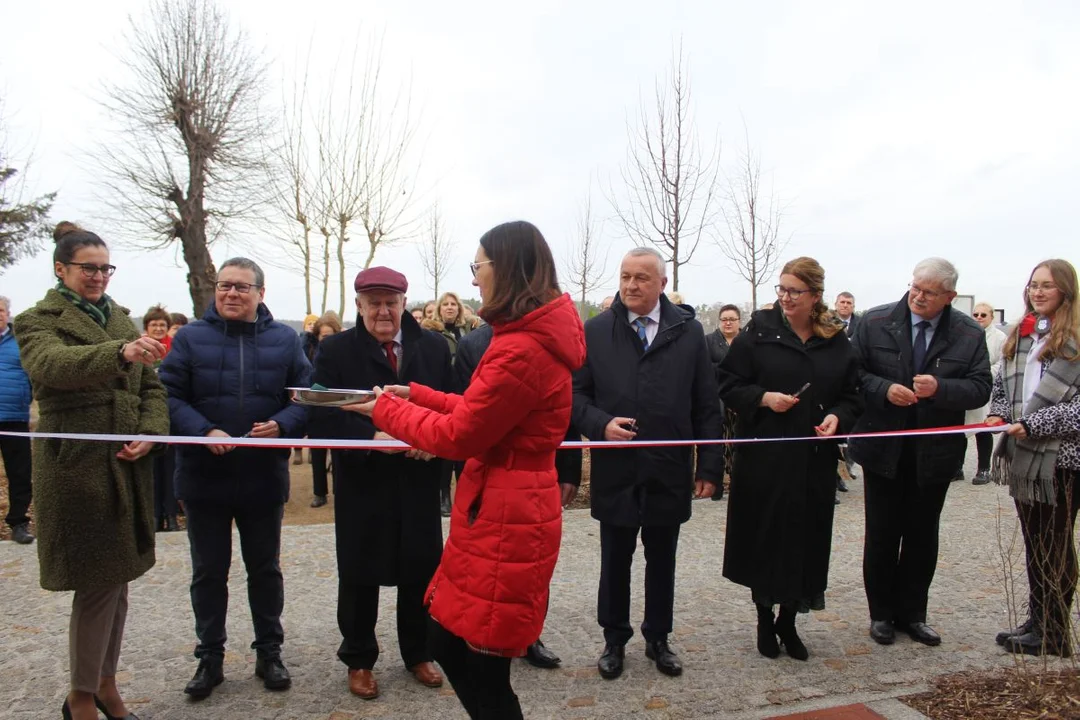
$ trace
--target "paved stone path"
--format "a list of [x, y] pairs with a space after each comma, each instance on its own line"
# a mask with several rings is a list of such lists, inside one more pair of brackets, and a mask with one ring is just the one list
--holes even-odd
[[[563, 669], [542, 672], [516, 660], [512, 679], [528, 718], [761, 718], [832, 705], [875, 701], [922, 690], [930, 677], [952, 671], [1008, 665], [1014, 661], [993, 644], [993, 633], [1008, 624], [999, 537], [1007, 544], [1012, 539], [1014, 511], [1004, 489], [957, 482], [951, 487], [942, 522], [940, 564], [930, 600], [930, 623], [943, 634], [943, 646], [929, 649], [900, 636], [893, 647], [879, 647], [867, 637], [868, 618], [861, 577], [863, 528], [862, 483], [855, 480], [837, 510], [827, 610], [799, 618], [800, 633], [812, 653], [809, 662], [761, 657], [755, 650], [755, 617], [748, 591], [721, 578], [722, 544], [727, 502], [698, 501], [680, 537], [673, 645], [687, 668], [682, 678], [666, 678], [646, 659], [639, 634], [628, 647], [626, 673], [616, 681], [600, 680], [594, 665], [603, 640], [594, 618], [599, 562], [598, 526], [584, 509], [567, 512], [561, 558], [552, 583], [552, 605], [543, 639], [563, 660]], [[418, 686], [402, 668], [396, 649], [392, 590], [383, 591], [379, 636], [384, 652], [376, 669], [383, 696], [367, 703], [347, 693], [345, 668], [336, 659], [336, 574], [332, 525], [285, 528], [282, 563], [286, 579], [284, 660], [295, 678], [291, 692], [269, 693], [253, 675], [252, 633], [238, 545], [235, 541], [225, 683], [206, 701], [193, 705], [181, 692], [193, 672], [193, 621], [188, 596], [190, 569], [187, 540], [183, 534], [159, 534], [158, 565], [131, 587], [130, 610], [119, 682], [132, 710], [145, 720], [175, 718], [281, 718], [345, 720], [351, 718], [465, 718], [450, 689], [432, 690]], [[35, 549], [0, 542], [0, 718], [56, 718], [67, 684], [67, 627], [71, 595], [40, 590]], [[643, 606], [643, 559], [639, 550], [634, 568], [632, 616], [639, 625]], [[1016, 577], [1022, 572], [1022, 557], [1015, 550]]]

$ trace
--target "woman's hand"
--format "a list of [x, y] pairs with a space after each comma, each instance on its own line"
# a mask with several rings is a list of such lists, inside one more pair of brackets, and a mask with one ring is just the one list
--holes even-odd
[[148, 454], [153, 448], [156, 443], [148, 441], [134, 441], [124, 445], [122, 449], [117, 454], [118, 459], [129, 462], [134, 462]]
[[166, 353], [165, 345], [147, 336], [143, 336], [136, 340], [125, 344], [120, 351], [124, 360], [130, 363], [140, 363], [149, 367], [153, 365], [164, 357]]
[[1006, 434], [1017, 439], [1027, 439], [1028, 435], [1026, 428], [1020, 423], [1011, 423], [1005, 430]]
[[[383, 431], [378, 431], [373, 435], [373, 440], [384, 442], [396, 442], [397, 440]], [[398, 454], [412, 450], [408, 448], [386, 448], [384, 449], [379, 449], [376, 451], [388, 454]]]
[[[373, 391], [375, 395], [375, 399], [365, 403], [358, 403], [342, 406], [341, 409], [345, 411], [358, 413], [370, 417], [373, 415], [374, 409], [379, 397], [383, 394], [384, 390], [379, 387], [374, 387]], [[389, 386], [393, 388], [398, 386]]]
[[999, 426], [1005, 424], [1005, 419], [999, 416], [991, 415], [986, 418], [985, 423], [988, 426]]
[[766, 392], [763, 396], [759, 404], [777, 413], [782, 413], [786, 412], [796, 405], [800, 401], [796, 397], [782, 393], [776, 392]]
[[828, 437], [836, 434], [838, 427], [839, 419], [833, 414], [829, 414], [824, 419], [819, 426], [814, 428], [815, 432], [818, 437]]
[[381, 392], [390, 393], [398, 397], [406, 400], [410, 400], [410, 389], [408, 385], [386, 385], [381, 388]]

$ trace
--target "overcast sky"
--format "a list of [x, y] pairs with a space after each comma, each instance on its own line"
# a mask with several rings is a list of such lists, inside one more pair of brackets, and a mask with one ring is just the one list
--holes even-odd
[[[1050, 256], [1079, 260], [1075, 212], [1080, 203], [1080, 6], [1071, 0], [1019, 2], [778, 2], [684, 1], [665, 6], [654, 1], [416, 2], [229, 0], [231, 19], [246, 28], [274, 66], [267, 105], [278, 102], [283, 71], [315, 36], [323, 57], [373, 32], [385, 33], [384, 67], [391, 81], [412, 76], [413, 102], [422, 109], [424, 203], [438, 200], [457, 247], [457, 262], [444, 286], [475, 297], [467, 267], [482, 232], [504, 220], [528, 219], [541, 228], [559, 257], [573, 238], [577, 208], [592, 184], [594, 212], [611, 215], [600, 186], [619, 188], [619, 168], [627, 152], [626, 122], [663, 72], [680, 37], [691, 67], [697, 129], [705, 138], [720, 137], [724, 168], [733, 168], [743, 141], [744, 123], [767, 180], [787, 206], [783, 230], [792, 236], [786, 256], [814, 255], [827, 270], [827, 296], [849, 289], [863, 308], [900, 298], [916, 261], [931, 254], [950, 258], [960, 268], [960, 291], [1015, 313], [1031, 266]], [[143, 3], [117, 0], [93, 4], [57, 1], [5, 4], [0, 80], [11, 147], [35, 150], [31, 189], [60, 191], [52, 218], [78, 221], [108, 240], [113, 235], [92, 181], [94, 168], [83, 158], [110, 126], [94, 99], [102, 82], [117, 75], [128, 13], [141, 13]], [[137, 315], [156, 302], [190, 313], [185, 274], [170, 251], [144, 255], [113, 248], [112, 262], [119, 267], [108, 292]], [[749, 300], [749, 289], [729, 268], [716, 246], [704, 240], [679, 285], [689, 303]], [[0, 275], [0, 294], [10, 296], [16, 313], [35, 302], [51, 284], [51, 248]], [[304, 310], [302, 278], [268, 267], [267, 303], [278, 317], [299, 318]], [[401, 269], [411, 281], [410, 302], [431, 296], [414, 246], [381, 250], [375, 262]], [[594, 292], [596, 300], [614, 290], [619, 256], [629, 245], [615, 223], [602, 230], [611, 247], [608, 289]], [[264, 240], [238, 228], [233, 238], [257, 245]], [[212, 252], [218, 264], [235, 250], [222, 244]], [[350, 278], [364, 261], [356, 251]]]

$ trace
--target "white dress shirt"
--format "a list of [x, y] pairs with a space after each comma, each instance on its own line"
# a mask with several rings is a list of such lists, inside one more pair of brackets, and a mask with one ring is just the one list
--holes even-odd
[[628, 310], [628, 319], [632, 326], [639, 317], [645, 319], [646, 323], [645, 332], [646, 330], [646, 336], [649, 346], [653, 344], [658, 333], [661, 311], [661, 305], [658, 301], [653, 310], [646, 315], [639, 315]]

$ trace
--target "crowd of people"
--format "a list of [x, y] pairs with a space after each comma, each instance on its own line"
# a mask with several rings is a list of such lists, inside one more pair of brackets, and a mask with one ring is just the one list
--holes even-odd
[[[941, 257], [920, 261], [899, 300], [857, 314], [850, 292], [825, 303], [825, 270], [814, 258], [796, 257], [781, 267], [773, 303], [744, 317], [734, 304], [719, 308], [719, 328], [707, 336], [693, 309], [669, 291], [663, 255], [635, 247], [621, 261], [618, 292], [586, 324], [559, 285], [550, 248], [536, 226], [512, 221], [483, 235], [470, 268], [484, 304], [476, 313], [453, 292], [409, 310], [407, 276], [388, 267], [368, 267], [355, 277], [357, 325], [346, 330], [335, 313], [308, 317], [300, 334], [272, 318], [260, 265], [242, 256], [222, 263], [207, 313], [192, 323], [157, 306], [144, 314], [142, 333], [105, 290], [115, 269], [102, 237], [66, 222], [56, 226], [55, 288], [12, 321], [9, 301], [0, 297], [0, 430], [27, 431], [31, 393], [38, 405], [38, 432], [211, 437], [207, 446], [0, 436], [10, 486], [12, 539], [28, 545], [31, 493], [43, 588], [75, 591], [70, 620], [70, 689], [62, 709], [66, 718], [131, 717], [115, 683], [131, 582], [153, 567], [155, 532], [175, 530], [181, 507], [190, 544], [197, 667], [184, 691], [196, 702], [223, 682], [232, 526], [239, 532], [255, 638], [256, 674], [270, 690], [287, 690], [292, 680], [283, 660], [281, 527], [289, 490], [290, 450], [247, 447], [235, 438], [326, 438], [404, 442], [406, 446], [311, 451], [317, 508], [333, 488], [341, 659], [349, 691], [365, 700], [379, 697], [377, 629], [380, 587], [396, 587], [398, 655], [419, 684], [438, 689], [447, 677], [470, 718], [523, 717], [509, 678], [512, 658], [557, 668], [560, 658], [540, 640], [561, 539], [562, 515], [581, 483], [582, 453], [556, 449], [567, 438], [607, 443], [591, 449], [590, 508], [600, 527], [596, 618], [605, 643], [596, 665], [604, 680], [620, 677], [631, 638], [630, 571], [640, 535], [645, 561], [644, 652], [661, 673], [678, 677], [684, 668], [672, 644], [678, 537], [697, 499], [729, 497], [722, 575], [750, 592], [761, 655], [806, 660], [811, 652], [797, 632], [798, 615], [825, 607], [839, 468], [861, 466], [865, 492], [864, 578], [871, 639], [888, 646], [900, 632], [930, 647], [942, 642], [928, 615], [928, 598], [937, 565], [940, 516], [951, 483], [961, 477], [968, 440], [962, 432], [929, 438], [905, 432], [978, 423], [1003, 426], [996, 448], [989, 433], [976, 433], [976, 486], [993, 481], [1010, 488], [1025, 541], [1029, 592], [1027, 620], [995, 638], [1011, 652], [1070, 656], [1077, 563], [1073, 538], [1080, 457], [1080, 315], [1076, 271], [1065, 259], [1039, 262], [1023, 287], [1024, 316], [1004, 333], [995, 326], [993, 306], [979, 302], [969, 317], [954, 306], [959, 273]], [[286, 387], [373, 389], [375, 399], [351, 405], [307, 408], [290, 402]], [[687, 445], [667, 442], [717, 438], [769, 439], [783, 442]], [[449, 514], [451, 528], [444, 542], [441, 516]]]

